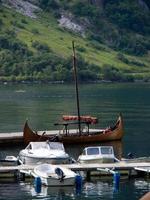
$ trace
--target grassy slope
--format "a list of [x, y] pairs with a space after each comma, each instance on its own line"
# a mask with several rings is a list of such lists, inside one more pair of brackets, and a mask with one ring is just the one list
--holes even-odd
[[[15, 12], [15, 11], [9, 9], [3, 8], [3, 12], [0, 12], [0, 19], [2, 19], [4, 23], [4, 29], [14, 29], [14, 27], [11, 22], [14, 21], [24, 26], [24, 28], [17, 28], [17, 37], [25, 43], [27, 44], [30, 49], [32, 49], [31, 44], [32, 41], [40, 41], [48, 44], [51, 49], [58, 54], [65, 57], [72, 54], [71, 45], [71, 40], [75, 40], [76, 44], [87, 49], [83, 52], [79, 52], [87, 61], [98, 65], [101, 67], [104, 64], [109, 64], [113, 65], [121, 70], [125, 70], [129, 73], [138, 73], [139, 75], [148, 76], [150, 77], [150, 60], [147, 56], [143, 57], [139, 57], [127, 56], [131, 60], [135, 60], [138, 62], [142, 62], [147, 66], [141, 67], [133, 65], [128, 65], [124, 63], [117, 59], [117, 52], [114, 51], [106, 47], [102, 46], [102, 48], [107, 50], [98, 50], [94, 48], [91, 41], [85, 39], [78, 35], [65, 30], [59, 27], [57, 22], [55, 18], [49, 14], [44, 13], [40, 13], [40, 16], [36, 19], [32, 19]], [[33, 29], [38, 30], [38, 34], [33, 34]], [[20, 20], [25, 19], [27, 23], [22, 23]]]

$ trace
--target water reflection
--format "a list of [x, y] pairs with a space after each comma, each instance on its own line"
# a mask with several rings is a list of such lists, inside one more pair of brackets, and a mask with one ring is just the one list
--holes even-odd
[[33, 183], [29, 182], [22, 182], [20, 183], [21, 189], [22, 191], [27, 193], [31, 194], [32, 197], [38, 197], [38, 198], [40, 197], [45, 199], [45, 197], [50, 197], [47, 199], [50, 199], [51, 197], [51, 199], [55, 197], [56, 198], [62, 200], [60, 199], [70, 198], [68, 199], [75, 197], [75, 187], [71, 186], [67, 187], [66, 186], [62, 187], [51, 187], [43, 186], [42, 185], [41, 190], [38, 194], [35, 188]]
[[114, 190], [114, 186], [112, 178], [103, 180], [96, 178], [88, 182], [84, 182], [81, 190], [80, 193], [77, 192], [75, 186], [73, 187], [50, 187], [42, 186], [41, 191], [40, 193], [37, 193], [34, 186], [34, 182], [33, 179], [28, 179], [27, 178], [25, 182], [18, 182], [14, 180], [10, 180], [3, 179], [5, 180], [0, 180], [0, 200], [5, 200], [3, 199], [12, 200], [16, 200], [14, 199], [21, 200], [42, 199], [47, 200], [45, 199], [54, 200], [54, 199], [61, 200], [72, 200], [79, 199], [94, 200], [101, 199], [106, 200], [110, 199], [121, 200], [125, 200], [129, 199], [136, 200], [138, 199], [150, 190], [150, 180], [148, 179], [130, 179], [132, 180], [125, 179], [127, 180], [121, 179], [120, 181], [120, 185], [118, 190]]
[[143, 195], [150, 191], [150, 179], [144, 180], [140, 180], [142, 179], [138, 180], [135, 180], [134, 183], [136, 194], [136, 196], [142, 197]]
[[135, 179], [134, 184], [137, 189], [143, 189], [143, 188], [147, 190], [148, 191], [150, 191], [150, 179], [145, 180], [139, 179], [140, 180], [136, 180]]
[[85, 182], [82, 188], [81, 193], [78, 193], [75, 188], [76, 187], [52, 187], [42, 186], [40, 194], [36, 192], [33, 184], [28, 182], [24, 183], [20, 183], [21, 188], [22, 192], [24, 192], [30, 194], [32, 197], [40, 199], [57, 199], [61, 200], [68, 199], [84, 199], [84, 198], [88, 199], [100, 197], [107, 197], [113, 196], [113, 192], [114, 192], [112, 185], [112, 181], [106, 182], [101, 181], [97, 181], [93, 182]]
[[113, 186], [112, 181], [106, 181], [108, 182], [102, 181], [97, 181], [93, 182], [89, 182], [85, 183], [84, 188], [82, 195], [86, 197], [102, 197], [104, 198], [109, 196], [109, 197], [113, 196]]

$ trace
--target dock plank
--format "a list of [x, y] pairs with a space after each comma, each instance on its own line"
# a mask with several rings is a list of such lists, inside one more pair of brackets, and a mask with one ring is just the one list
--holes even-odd
[[[0, 133], [0, 144], [4, 146], [5, 145], [13, 145], [22, 144], [23, 142], [23, 132], [10, 132], [8, 133]], [[46, 131], [46, 134], [44, 135], [50, 136], [55, 134], [59, 134], [59, 131], [55, 130], [57, 131]], [[41, 134], [45, 131], [39, 131], [38, 134], [41, 135], [43, 135]]]
[[[3, 139], [10, 139], [10, 140], [16, 137], [17, 138], [23, 138], [23, 132], [11, 132], [7, 133], [8, 132], [4, 133], [0, 133], [0, 140]], [[38, 131], [38, 134], [42, 136], [43, 132], [45, 132], [45, 135], [50, 136], [55, 135], [59, 135], [64, 134], [63, 131], [64, 130], [42, 130], [44, 131], [40, 130], [42, 131]], [[90, 133], [93, 133], [103, 131], [100, 129], [89, 129]], [[77, 129], [70, 129], [71, 134], [75, 134], [77, 133]]]
[[[77, 163], [71, 164], [63, 164], [58, 166], [63, 166], [72, 170], [77, 171], [82, 171], [93, 170], [97, 170], [97, 168], [101, 168], [116, 169], [120, 170], [123, 169], [133, 169], [137, 167], [149, 167], [150, 169], [150, 162], [130, 163], [126, 163], [128, 162], [120, 161], [122, 162], [114, 163], [110, 163], [106, 164], [104, 163], [100, 164], [94, 163], [96, 164], [81, 164]], [[30, 170], [34, 169], [35, 165], [19, 165], [17, 166], [0, 166], [0, 173], [3, 172], [7, 171], [24, 170]]]

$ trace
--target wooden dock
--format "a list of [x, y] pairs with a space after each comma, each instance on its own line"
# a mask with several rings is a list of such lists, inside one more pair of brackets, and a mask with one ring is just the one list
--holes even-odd
[[[132, 163], [124, 161], [119, 161], [121, 162], [109, 163], [103, 163], [83, 164], [78, 163], [68, 164], [61, 164], [61, 166], [63, 166], [74, 171], [80, 171], [97, 170], [97, 168], [106, 168], [110, 169], [121, 170], [139, 168], [146, 167], [150, 169], [150, 162], [140, 162]], [[27, 165], [21, 164], [23, 165], [11, 166], [0, 166], [0, 173], [3, 172], [7, 171], [24, 170], [34, 170], [32, 169], [36, 166], [34, 165]]]
[[[13, 146], [14, 145], [18, 145], [23, 144], [23, 132], [10, 132], [8, 133], [0, 133], [0, 146], [9, 145]], [[45, 131], [47, 133], [44, 135], [50, 136], [55, 134], [59, 134], [60, 132], [59, 130], [55, 130], [53, 131]], [[38, 134], [41, 135], [42, 135], [44, 131], [39, 131], [38, 130]]]
[[[143, 167], [149, 167], [150, 169], [150, 162], [139, 162], [133, 163], [122, 161], [118, 162], [112, 163], [103, 163], [83, 164], [78, 163], [68, 164], [61, 164], [61, 166], [63, 166], [74, 171], [80, 171], [97, 170], [97, 168], [101, 168], [106, 169], [104, 168], [119, 170], [131, 169]], [[0, 166], [0, 173], [3, 172], [7, 171], [24, 170], [34, 170], [32, 169], [36, 166], [34, 165], [27, 165], [21, 164], [23, 165], [11, 166]]]
[[[23, 132], [10, 132], [8, 133], [0, 133], [0, 146], [7, 145], [11, 145], [11, 146], [25, 143], [23, 141]], [[47, 130], [43, 131], [38, 131], [38, 135], [41, 135], [41, 137], [44, 131], [45, 133], [45, 135], [49, 136], [62, 134], [62, 131], [64, 130]], [[71, 130], [75, 133], [76, 133], [76, 130]], [[93, 130], [92, 128], [91, 131]]]
[[[4, 133], [0, 133], [0, 146], [5, 145], [16, 145], [25, 143], [23, 141], [23, 131], [21, 132], [14, 132]], [[58, 129], [60, 130], [50, 130], [38, 131], [38, 135], [41, 135], [41, 137], [44, 131], [46, 133], [43, 135], [48, 136], [52, 137], [51, 136], [64, 134], [63, 129]], [[95, 132], [101, 131], [101, 129], [90, 129], [89, 128], [90, 132], [94, 133]], [[71, 129], [71, 134], [76, 134], [77, 132], [77, 130], [75, 129]]]
[[15, 145], [19, 144], [23, 144], [23, 132], [12, 132], [8, 133], [0, 133], [0, 146], [5, 145], [12, 145], [16, 144]]
[[[75, 171], [82, 171], [87, 173], [95, 171], [99, 171], [99, 169], [103, 169], [101, 170], [107, 169], [120, 172], [121, 171], [125, 171], [125, 170], [129, 172], [134, 171], [134, 172], [143, 171], [147, 173], [150, 173], [150, 162], [140, 162], [132, 163], [124, 161], [120, 161], [122, 162], [111, 163], [105, 164], [106, 163], [98, 164], [81, 164], [77, 163], [71, 164], [66, 164], [60, 165]], [[4, 174], [7, 174], [8, 176], [8, 173], [13, 175], [20, 173], [21, 171], [25, 171], [32, 170], [34, 169], [35, 165], [19, 165], [17, 166], [0, 166], [0, 176], [4, 177]]]

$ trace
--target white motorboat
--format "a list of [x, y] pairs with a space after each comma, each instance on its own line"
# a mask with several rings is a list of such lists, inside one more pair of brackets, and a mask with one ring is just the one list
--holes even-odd
[[114, 154], [114, 151], [112, 146], [93, 146], [91, 147], [86, 147], [83, 151], [81, 155], [79, 156], [78, 161], [81, 163], [112, 163], [116, 161], [117, 159]]
[[15, 166], [19, 164], [18, 160], [19, 159], [14, 156], [7, 156], [3, 159], [0, 159], [0, 166]]
[[77, 174], [69, 169], [66, 168], [61, 166], [49, 164], [44, 164], [46, 163], [39, 165], [35, 167], [32, 174], [34, 177], [38, 177], [40, 178], [43, 185], [52, 186], [70, 186], [75, 185]]
[[44, 163], [57, 164], [66, 164], [70, 162], [70, 158], [68, 154], [65, 151], [63, 144], [58, 142], [52, 142], [47, 141], [43, 142], [30, 142], [28, 146], [24, 149], [20, 151], [19, 155], [19, 159], [20, 163], [25, 164], [40, 164]]

